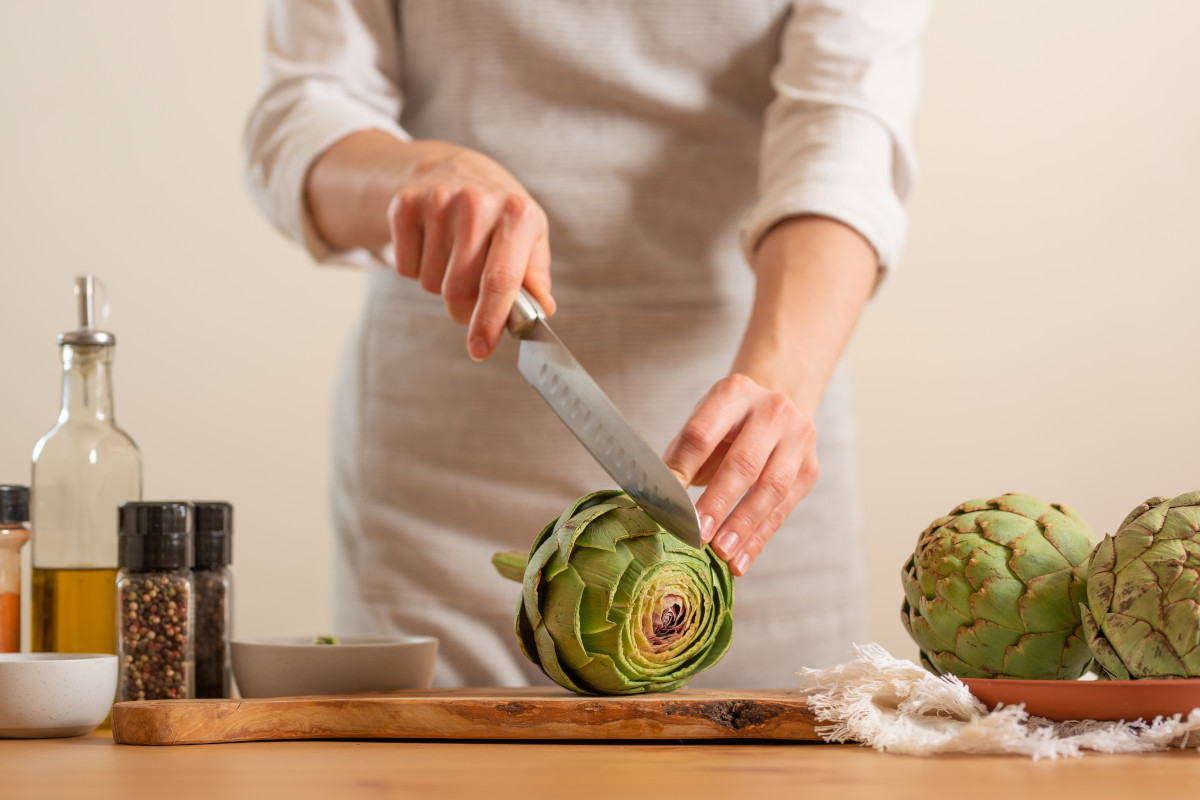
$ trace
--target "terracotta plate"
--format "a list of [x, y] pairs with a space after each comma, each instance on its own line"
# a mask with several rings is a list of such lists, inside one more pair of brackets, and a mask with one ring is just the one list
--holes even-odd
[[999, 679], [962, 679], [972, 693], [990, 709], [1000, 704], [1011, 705], [1024, 704], [1027, 713], [1055, 720], [1134, 720], [1139, 718], [1150, 720], [1157, 716], [1186, 715], [1194, 708], [1200, 708], [1200, 679], [1150, 679], [1119, 681], [1079, 680], [1073, 681]]

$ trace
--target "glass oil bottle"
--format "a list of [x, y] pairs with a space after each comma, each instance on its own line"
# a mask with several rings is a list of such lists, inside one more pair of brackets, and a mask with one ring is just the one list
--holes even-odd
[[59, 335], [63, 370], [61, 410], [56, 425], [38, 441], [33, 452], [31, 488], [32, 568], [31, 651], [117, 653], [115, 577], [118, 565], [118, 505], [142, 499], [142, 459], [138, 446], [114, 420], [112, 373], [116, 337], [95, 327], [100, 282], [90, 275], [76, 278], [79, 328]]

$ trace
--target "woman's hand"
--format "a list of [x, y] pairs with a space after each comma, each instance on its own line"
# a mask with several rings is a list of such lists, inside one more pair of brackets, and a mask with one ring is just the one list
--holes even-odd
[[442, 296], [451, 319], [468, 327], [468, 353], [479, 361], [492, 353], [504, 331], [509, 312], [522, 285], [528, 287], [549, 314], [555, 307], [550, 294], [550, 255], [547, 218], [543, 210], [514, 177], [489, 158], [477, 152], [439, 142], [418, 143], [427, 150], [410, 178], [394, 195], [387, 211], [396, 268], [400, 275], [417, 280], [424, 290]]
[[805, 215], [780, 222], [762, 240], [755, 255], [756, 290], [753, 311], [731, 372], [704, 396], [663, 457], [685, 483], [707, 486], [697, 502], [704, 537], [740, 577], [795, 507], [809, 493], [817, 479], [816, 431], [812, 420], [820, 399], [878, 276], [878, 264], [873, 250], [862, 236], [837, 220]]
[[550, 292], [548, 224], [544, 211], [509, 171], [481, 153], [444, 142], [427, 140], [406, 142], [380, 131], [356, 131], [330, 147], [314, 162], [305, 185], [305, 200], [318, 235], [334, 248], [390, 248], [399, 274], [417, 280], [423, 289], [442, 296], [451, 319], [468, 326], [468, 353], [477, 360], [490, 356], [502, 336], [511, 306], [523, 284], [550, 315], [556, 307]]
[[703, 398], [668, 449], [663, 459], [685, 484], [707, 486], [696, 504], [704, 540], [729, 564], [734, 575], [742, 576], [795, 506], [810, 491], [818, 476], [815, 425], [786, 395], [769, 390], [745, 375], [735, 373], [719, 381]]

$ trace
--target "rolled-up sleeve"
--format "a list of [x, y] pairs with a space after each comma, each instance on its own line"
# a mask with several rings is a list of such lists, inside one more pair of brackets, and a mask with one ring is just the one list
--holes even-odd
[[304, 200], [304, 186], [310, 166], [327, 148], [356, 130], [383, 130], [405, 140], [411, 139], [398, 123], [402, 105], [396, 0], [271, 0], [268, 11], [264, 84], [251, 110], [243, 138], [243, 172], [253, 199], [268, 217], [285, 235], [304, 246], [316, 261], [370, 264], [375, 255], [364, 252], [334, 252], [320, 239], [312, 224]]
[[796, 0], [782, 36], [780, 60], [771, 76], [775, 97], [767, 110], [759, 166], [759, 197], [741, 226], [741, 242], [749, 263], [763, 235], [782, 219], [811, 213], [837, 219], [858, 231], [875, 249], [882, 272], [894, 266], [905, 239], [907, 219], [903, 204], [916, 172], [910, 137], [919, 81], [918, 39], [928, 14], [928, 0]]

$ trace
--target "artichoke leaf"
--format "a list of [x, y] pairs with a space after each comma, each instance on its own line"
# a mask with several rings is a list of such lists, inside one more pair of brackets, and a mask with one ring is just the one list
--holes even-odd
[[1007, 547], [990, 545], [984, 539], [967, 543], [970, 549], [961, 560], [965, 565], [961, 571], [972, 587], [980, 587], [990, 578], [1016, 578], [1009, 564], [1011, 554]]
[[1162, 600], [1163, 592], [1152, 569], [1142, 559], [1127, 563], [1126, 568], [1114, 574], [1114, 582], [1113, 595], [1108, 608], [1113, 612], [1148, 621], [1153, 627], [1162, 628]]
[[[569, 565], [552, 580], [547, 582], [544, 592], [544, 606], [542, 612], [542, 619], [554, 642], [558, 660], [568, 669], [577, 670], [589, 660], [581, 635], [581, 618], [584, 612], [581, 603], [586, 586], [573, 566]], [[603, 620], [605, 609], [601, 609], [600, 613]]]
[[951, 571], [941, 575], [935, 584], [933, 598], [954, 608], [958, 616], [970, 619], [972, 614], [971, 603], [971, 598], [974, 592], [974, 588], [963, 572]]
[[996, 498], [992, 503], [994, 507], [1017, 518], [1027, 518], [1038, 522], [1049, 513], [1053, 512], [1054, 508], [1051, 504], [1029, 495], [1014, 493], [1007, 493]]
[[1131, 563], [1141, 560], [1154, 543], [1156, 529], [1147, 529], [1137, 522], [1120, 532], [1118, 536], [1114, 537], [1115, 558], [1111, 569], [1114, 573], [1124, 571]]
[[1101, 633], [1100, 626], [1087, 606], [1083, 605], [1081, 609], [1081, 617], [1088, 647], [1097, 664], [1101, 667], [1106, 677], [1114, 679], [1128, 679], [1130, 676], [1127, 668], [1108, 640]]
[[990, 542], [1006, 547], [1011, 547], [1014, 542], [1032, 532], [1040, 535], [1036, 521], [995, 510], [985, 512], [980, 512], [976, 518], [976, 523], [979, 527], [983, 538]]
[[[1056, 669], [1050, 670], [1058, 677], [1078, 671], [1078, 667], [1071, 662], [1077, 660], [1087, 662], [1092, 659], [1082, 639], [1074, 635], [1074, 631], [1068, 632], [1057, 630], [1025, 635], [1005, 653], [1002, 674], [1008, 677], [1031, 679], [1045, 676], [1048, 665], [1057, 665]], [[1078, 644], [1073, 648], [1068, 644], [1073, 637]]]
[[[1014, 578], [988, 578], [971, 597], [971, 618], [986, 620], [1014, 631], [1026, 630], [1020, 607], [1021, 598], [1026, 594], [1026, 585]], [[963, 622], [970, 623], [970, 617]]]
[[1070, 569], [1034, 576], [1026, 582], [1027, 591], [1018, 601], [1024, 630], [1033, 633], [1052, 631], [1072, 630], [1079, 625], [1078, 603], [1071, 595], [1071, 585], [1077, 579]]
[[1190, 597], [1163, 606], [1163, 631], [1173, 652], [1179, 654], [1181, 658], [1200, 647], [1200, 603]]
[[1073, 562], [1066, 559], [1061, 551], [1045, 539], [1041, 531], [1034, 529], [1014, 539], [1011, 544], [1013, 555], [1010, 562], [1013, 572], [1025, 580], [1050, 573], [1068, 569], [1073, 566]]
[[1143, 677], [1188, 677], [1188, 672], [1186, 667], [1161, 631], [1153, 630], [1133, 644], [1132, 648], [1121, 652], [1122, 658], [1129, 667], [1131, 674]]
[[1009, 648], [1016, 645], [1021, 637], [1021, 632], [1005, 628], [987, 620], [976, 620], [971, 626], [960, 629], [955, 644], [954, 652], [964, 660], [994, 675], [1004, 675], [1004, 659]]
[[945, 651], [937, 653], [923, 653], [922, 660], [927, 667], [932, 666], [932, 671], [941, 674], [951, 674], [963, 678], [992, 678], [996, 676], [995, 672], [984, 670], [959, 658], [954, 652]]

